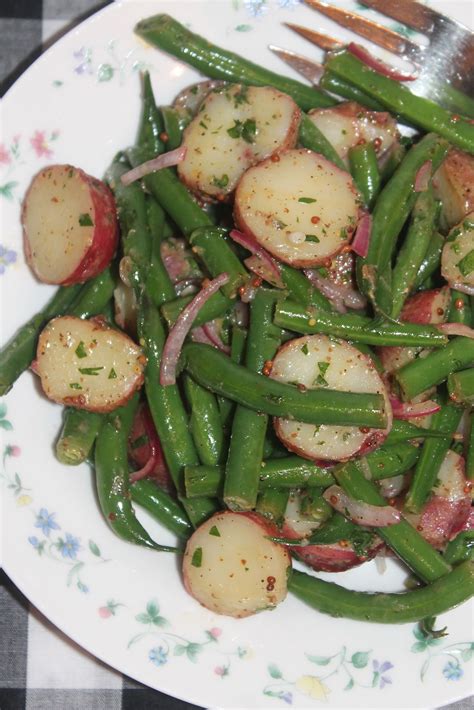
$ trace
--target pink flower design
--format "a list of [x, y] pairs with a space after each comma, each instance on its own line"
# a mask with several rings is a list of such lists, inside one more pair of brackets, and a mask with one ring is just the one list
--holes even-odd
[[45, 131], [40, 131], [38, 129], [30, 139], [30, 143], [35, 152], [38, 157], [45, 157], [49, 158], [53, 156], [53, 152], [50, 148], [46, 139], [46, 135]]
[[208, 633], [215, 640], [216, 640], [221, 636], [222, 632], [223, 631], [219, 628], [215, 627], [211, 629], [210, 629]]
[[219, 676], [223, 678], [229, 674], [229, 671], [228, 666], [218, 666], [214, 668], [214, 673]]
[[0, 144], [0, 164], [4, 164], [5, 165], [10, 163], [11, 162], [11, 158], [9, 153], [7, 149], [4, 144]]
[[99, 616], [104, 619], [111, 617], [113, 612], [112, 612], [110, 608], [106, 606], [103, 606], [98, 609]]
[[5, 449], [5, 455], [8, 456], [15, 457], [19, 457], [21, 454], [21, 449], [19, 446], [15, 445], [7, 445]]

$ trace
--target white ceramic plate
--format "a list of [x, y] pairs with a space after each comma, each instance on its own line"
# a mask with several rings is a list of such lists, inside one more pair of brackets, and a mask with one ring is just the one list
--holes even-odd
[[[3, 564], [7, 573], [34, 605], [70, 637], [108, 664], [154, 688], [206, 707], [312, 707], [323, 701], [331, 707], [436, 707], [468, 695], [473, 688], [468, 664], [472, 653], [469, 605], [448, 613], [441, 621], [448, 626], [449, 636], [428, 644], [412, 624], [390, 627], [329, 618], [311, 611], [291, 596], [275, 610], [241, 621], [209, 614], [184, 592], [174, 556], [156, 553], [121, 542], [109, 531], [97, 508], [91, 471], [85, 466], [71, 470], [56, 462], [52, 448], [60, 426], [61, 409], [40, 396], [32, 374], [26, 373], [0, 403], [0, 425], [3, 437], [3, 462], [0, 472], [2, 498]], [[100, 177], [116, 151], [133, 142], [140, 113], [139, 69], [149, 68], [158, 102], [167, 103], [183, 87], [198, 79], [196, 72], [149, 47], [132, 34], [136, 20], [161, 11], [169, 12], [196, 31], [277, 71], [288, 71], [265, 47], [270, 42], [311, 54], [313, 49], [280, 25], [285, 19], [313, 25], [316, 17], [296, 0], [133, 1], [114, 3], [63, 38], [22, 76], [3, 101], [3, 141], [0, 145], [0, 200], [2, 219], [0, 258], [3, 342], [50, 297], [51, 289], [36, 282], [24, 262], [19, 224], [20, 201], [31, 178], [42, 165], [52, 162], [70, 162]], [[394, 561], [382, 577], [371, 562], [336, 579], [356, 589], [399, 590], [404, 575]], [[470, 3], [451, 3], [449, 9], [468, 24]], [[144, 514], [141, 518], [159, 540], [172, 540]]]

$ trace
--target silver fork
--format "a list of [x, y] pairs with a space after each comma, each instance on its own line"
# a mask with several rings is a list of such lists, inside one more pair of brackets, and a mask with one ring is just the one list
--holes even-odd
[[[414, 0], [362, 0], [362, 4], [423, 34], [430, 40], [426, 46], [420, 45], [380, 24], [359, 15], [318, 0], [302, 0], [305, 4], [346, 28], [411, 63], [416, 68], [416, 80], [407, 84], [416, 94], [432, 99], [452, 110], [474, 118], [474, 33], [460, 23]], [[313, 83], [317, 84], [324, 71], [323, 65], [291, 51], [270, 45], [273, 52]], [[315, 30], [291, 23], [284, 23], [291, 29], [325, 51], [337, 50], [346, 46], [341, 41]], [[465, 95], [460, 97], [458, 92]]]

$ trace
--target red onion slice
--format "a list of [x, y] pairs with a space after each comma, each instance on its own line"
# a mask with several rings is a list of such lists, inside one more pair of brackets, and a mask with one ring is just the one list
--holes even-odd
[[390, 506], [377, 506], [354, 500], [345, 493], [341, 487], [334, 485], [324, 491], [323, 496], [330, 505], [336, 510], [350, 519], [356, 524], [371, 527], [386, 527], [400, 522], [401, 518], [400, 512]]
[[238, 230], [234, 229], [230, 231], [229, 236], [237, 243], [245, 248], [260, 259], [260, 260], [273, 275], [273, 277], [279, 288], [284, 288], [284, 285], [282, 281], [279, 266], [273, 257], [252, 237]]
[[361, 309], [365, 307], [367, 302], [364, 296], [347, 284], [339, 284], [334, 282], [330, 279], [321, 276], [317, 270], [309, 269], [303, 269], [303, 272], [310, 282], [329, 299], [336, 310], [341, 313], [346, 313], [346, 307], [357, 309]]
[[129, 479], [131, 484], [137, 482], [135, 481], [141, 480], [151, 474], [153, 471], [157, 462], [157, 453], [152, 441], [149, 442], [150, 448], [150, 457], [145, 465], [140, 469], [131, 473]]
[[254, 254], [244, 260], [244, 263], [249, 270], [250, 271], [277, 288], [285, 288], [280, 275], [276, 276], [274, 268], [270, 268], [267, 262], [263, 260], [260, 255]]
[[171, 385], [176, 383], [176, 368], [184, 341], [189, 332], [196, 317], [199, 312], [211, 296], [218, 291], [220, 287], [227, 283], [229, 279], [228, 273], [223, 273], [209, 282], [205, 288], [201, 289], [180, 314], [170, 331], [163, 350], [160, 371], [160, 384], [164, 386]]
[[474, 329], [466, 325], [459, 323], [451, 322], [449, 323], [436, 324], [436, 328], [442, 332], [447, 335], [460, 336], [470, 338], [474, 338]]
[[130, 185], [130, 184], [155, 171], [165, 168], [175, 166], [184, 160], [187, 150], [185, 146], [180, 146], [179, 148], [162, 154], [151, 160], [147, 161], [125, 173], [121, 177], [121, 181], [124, 186]]
[[450, 283], [449, 286], [453, 289], [460, 291], [469, 295], [474, 296], [474, 286], [468, 284], [460, 283], [454, 282], [456, 283]]
[[404, 403], [395, 397], [391, 396], [390, 401], [394, 418], [405, 420], [413, 418], [427, 416], [435, 413], [439, 411], [441, 407], [438, 403], [432, 400], [428, 400], [416, 403]]
[[414, 190], [416, 193], [425, 192], [428, 190], [431, 176], [432, 168], [432, 162], [433, 161], [429, 160], [422, 164], [422, 165], [417, 172], [415, 178], [414, 186]]
[[228, 345], [224, 344], [221, 338], [215, 321], [211, 321], [203, 325], [203, 329], [211, 344], [222, 352], [226, 354], [230, 354], [230, 348]]
[[397, 69], [387, 64], [383, 61], [369, 52], [365, 47], [356, 43], [352, 42], [347, 46], [347, 50], [370, 68], [386, 77], [400, 82], [417, 80], [417, 76], [413, 74], [408, 74]]
[[372, 216], [368, 213], [364, 213], [358, 224], [354, 238], [351, 244], [351, 248], [353, 252], [362, 257], [365, 258], [367, 255], [370, 243], [372, 227]]

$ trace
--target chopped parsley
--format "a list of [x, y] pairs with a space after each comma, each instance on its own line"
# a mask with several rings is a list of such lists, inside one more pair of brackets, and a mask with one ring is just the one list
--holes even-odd
[[308, 345], [307, 343], [303, 343], [305, 344], [300, 349], [303, 354], [307, 355], [309, 354], [309, 350]]
[[108, 379], [115, 379], [117, 378], [117, 374], [114, 368], [111, 368], [111, 369], [108, 375]]
[[276, 219], [274, 220], [273, 221], [273, 226], [278, 230], [282, 230], [288, 226], [287, 224], [280, 220]]
[[305, 236], [305, 240], [306, 242], [310, 242], [319, 243], [320, 241], [320, 240], [316, 235], [310, 234], [306, 234]]
[[300, 203], [311, 204], [317, 201], [316, 200], [315, 198], [306, 197], [302, 197], [298, 199], [299, 204]]
[[329, 367], [329, 363], [325, 362], [318, 362], [318, 367], [319, 373], [314, 382], [314, 384], [315, 384], [323, 386], [328, 386], [328, 383], [324, 377]]
[[215, 525], [210, 529], [209, 534], [213, 536], [219, 537], [221, 536], [219, 531], [217, 527]]
[[474, 271], [474, 250], [472, 250], [467, 254], [458, 262], [457, 266], [459, 270], [463, 276], [467, 276]]
[[219, 178], [213, 175], [212, 184], [217, 187], [222, 188], [228, 187], [227, 186], [229, 182], [229, 178], [227, 174], [224, 174]]
[[81, 340], [78, 345], [75, 351], [76, 356], [81, 359], [87, 357], [87, 351], [86, 351], [84, 342]]
[[245, 103], [249, 103], [248, 98], [248, 86], [242, 86], [240, 90], [236, 93], [235, 93], [233, 97], [234, 101], [234, 106], [237, 107], [242, 104]]
[[71, 389], [80, 390], [82, 390], [82, 386], [78, 383], [76, 382], [72, 382], [74, 383], [70, 383], [69, 385]]
[[97, 366], [99, 367], [79, 368], [78, 367], [79, 372], [84, 375], [95, 376], [99, 375], [99, 371], [103, 370], [105, 368], [102, 366]]
[[346, 228], [341, 228], [339, 235], [340, 239], [347, 239], [347, 232]]
[[81, 226], [93, 226], [94, 224], [92, 219], [89, 213], [83, 213], [79, 215], [79, 219], [78, 219], [80, 227]]
[[237, 119], [232, 127], [227, 130], [228, 135], [232, 138], [236, 139], [241, 138], [246, 142], [251, 144], [255, 142], [256, 134], [257, 131], [255, 119], [248, 119], [243, 122]]
[[203, 123], [205, 122], [201, 120], [199, 123], [199, 124], [203, 129], [207, 130], [208, 128], [207, 124]]
[[192, 558], [191, 562], [192, 566], [199, 568], [202, 564], [202, 547], [197, 547], [199, 548], [196, 548], [192, 556]]

